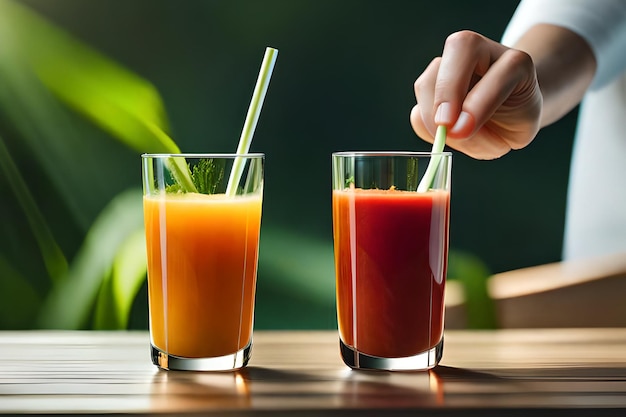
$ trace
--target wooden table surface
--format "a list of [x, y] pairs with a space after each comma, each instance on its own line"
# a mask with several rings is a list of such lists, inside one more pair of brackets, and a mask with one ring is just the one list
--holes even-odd
[[52, 331], [0, 332], [0, 413], [59, 414], [109, 414], [266, 415], [435, 415], [439, 416], [498, 415], [626, 415], [626, 329], [548, 329], [544, 330], [446, 331], [444, 355], [441, 365], [431, 372], [405, 373], [350, 371], [339, 358], [337, 333], [333, 331], [315, 331], [255, 332], [252, 359], [249, 366], [238, 372], [206, 373], [160, 371], [150, 363], [147, 332], [76, 332]]

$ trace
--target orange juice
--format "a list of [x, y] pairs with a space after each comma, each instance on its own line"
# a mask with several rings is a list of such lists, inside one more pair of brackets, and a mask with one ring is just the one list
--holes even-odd
[[262, 201], [262, 194], [228, 197], [222, 194], [209, 195], [191, 194], [165, 194], [144, 196], [144, 214], [147, 246], [150, 325], [152, 344], [167, 354], [191, 358], [216, 357], [236, 353], [251, 342]]

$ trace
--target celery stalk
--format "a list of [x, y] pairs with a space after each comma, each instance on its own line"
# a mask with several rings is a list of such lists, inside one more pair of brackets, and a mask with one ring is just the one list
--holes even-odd
[[[246, 118], [237, 149], [237, 154], [242, 155], [248, 153], [253, 135], [255, 130], [267, 90], [278, 53], [277, 49], [267, 47], [265, 53]], [[243, 172], [243, 167], [244, 161], [243, 157], [237, 157], [234, 162], [231, 171], [227, 187], [226, 194], [232, 196], [236, 194], [237, 186]]]
[[447, 131], [446, 126], [440, 125], [437, 129], [432, 149], [432, 155], [424, 175], [418, 186], [417, 191], [420, 192], [427, 192], [431, 186], [441, 158], [440, 154], [444, 149]]

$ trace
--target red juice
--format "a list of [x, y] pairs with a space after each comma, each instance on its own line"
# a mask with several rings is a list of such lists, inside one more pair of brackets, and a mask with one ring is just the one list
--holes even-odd
[[439, 190], [422, 193], [393, 190], [378, 190], [347, 189], [333, 191], [333, 217], [338, 320], [340, 337], [344, 344], [362, 353], [376, 357], [395, 358], [413, 356], [433, 348], [442, 340], [444, 323], [444, 291], [447, 262], [450, 196], [449, 192]]

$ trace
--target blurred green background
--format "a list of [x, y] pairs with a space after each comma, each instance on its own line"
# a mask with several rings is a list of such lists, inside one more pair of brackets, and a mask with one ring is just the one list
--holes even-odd
[[[140, 179], [140, 152], [152, 152], [119, 139], [102, 124], [115, 119], [95, 99], [91, 110], [98, 115], [87, 117], [58, 93], [74, 88], [86, 98], [128, 93], [130, 106], [142, 102], [184, 152], [231, 152], [235, 150], [265, 47], [276, 47], [280, 52], [251, 150], [266, 153], [266, 183], [258, 281], [256, 328], [335, 328], [330, 185], [330, 153], [339, 150], [429, 150], [429, 145], [414, 136], [407, 117], [414, 102], [413, 81], [432, 59], [440, 53], [447, 34], [467, 28], [498, 40], [518, 1], [176, 0], [83, 1], [83, 0], [0, 0], [0, 328], [69, 327], [69, 328], [147, 328], [147, 299], [137, 224], [141, 222]], [[560, 260], [570, 150], [575, 125], [575, 112], [542, 132], [526, 150], [511, 153], [497, 161], [477, 161], [456, 153], [453, 164], [451, 246], [455, 255], [450, 278], [463, 278], [463, 265], [475, 265], [483, 279], [487, 274]], [[56, 27], [135, 76], [128, 90], [109, 87], [108, 76], [92, 73], [91, 83], [103, 90], [91, 97], [88, 89], [76, 86], [73, 62], [47, 42], [50, 37], [14, 16], [17, 4], [44, 17]], [[50, 61], [60, 63], [52, 83], [60, 90], [48, 95], [49, 88], [34, 87], [39, 79], [27, 73], [30, 64], [45, 55], [44, 69], [50, 69]], [[23, 179], [21, 186], [10, 169], [13, 165]], [[31, 61], [19, 57], [32, 50]], [[46, 225], [50, 233], [33, 233]]]

